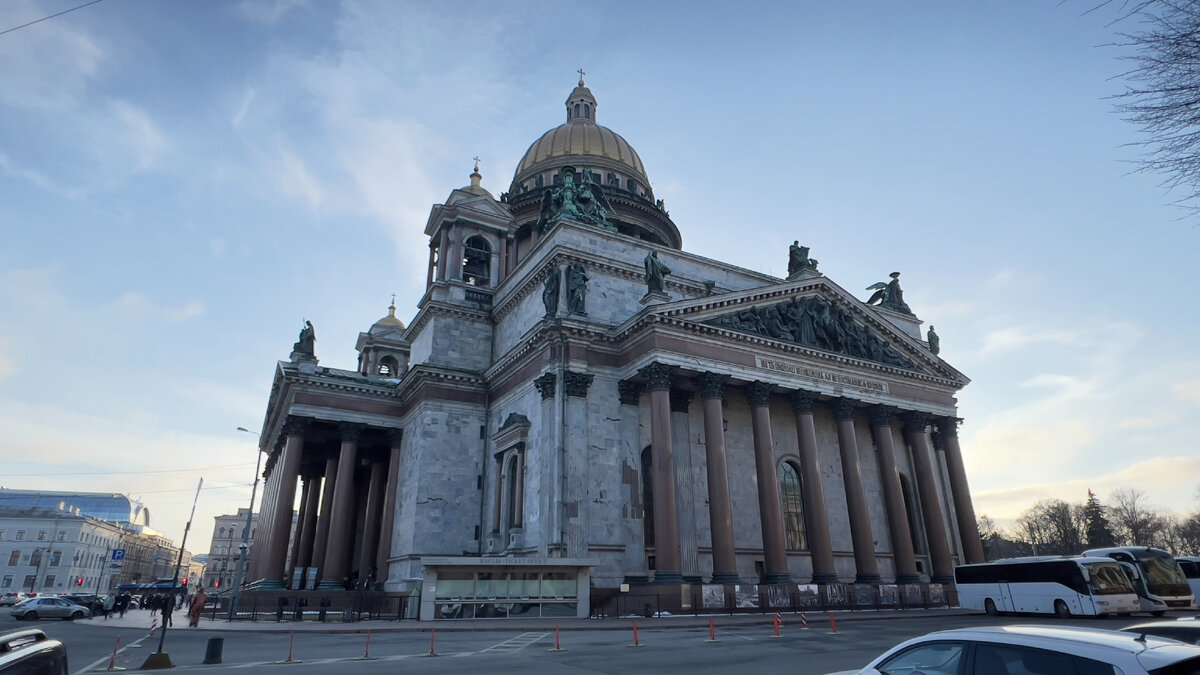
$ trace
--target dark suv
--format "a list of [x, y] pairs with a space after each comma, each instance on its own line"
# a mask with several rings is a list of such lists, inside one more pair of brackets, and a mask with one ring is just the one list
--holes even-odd
[[69, 675], [66, 651], [62, 643], [48, 638], [42, 630], [33, 629], [14, 632], [0, 637], [0, 675]]

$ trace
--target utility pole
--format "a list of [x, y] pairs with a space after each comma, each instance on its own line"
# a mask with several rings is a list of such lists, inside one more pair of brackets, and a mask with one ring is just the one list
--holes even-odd
[[[246, 522], [242, 534], [242, 540], [239, 546], [240, 551], [234, 578], [227, 619], [233, 621], [245, 579], [249, 544], [249, 538], [253, 523], [254, 503], [260, 475], [262, 452], [261, 447], [256, 447], [257, 458], [251, 497]], [[243, 427], [237, 427], [238, 431], [259, 435]]]
[[189, 519], [186, 525], [178, 556], [175, 564], [171, 589], [167, 604], [164, 608], [164, 619], [157, 652], [150, 654], [141, 667], [142, 670], [168, 669], [174, 667], [168, 654], [163, 651], [168, 626], [165, 621], [166, 615], [174, 609], [175, 593], [178, 583], [179, 574], [187, 539], [194, 517], [196, 506], [203, 483], [203, 478], [200, 478]]

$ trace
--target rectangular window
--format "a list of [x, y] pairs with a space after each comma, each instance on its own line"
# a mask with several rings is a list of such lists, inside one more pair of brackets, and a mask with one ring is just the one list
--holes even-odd
[[43, 530], [41, 530], [38, 534], [38, 541], [45, 541], [47, 537], [47, 531]]
[[5, 530], [0, 530], [0, 541], [1, 541], [5, 540], [6, 536]]
[[23, 530], [19, 530], [17, 531], [16, 540], [19, 541], [24, 541], [26, 532]]
[[11, 567], [18, 565], [20, 560], [21, 554], [21, 550], [13, 550], [10, 554], [8, 565]]
[[10, 575], [4, 575], [0, 583], [0, 588], [11, 588], [13, 580], [13, 575], [9, 574]]
[[41, 549], [37, 549], [32, 552], [30, 559], [30, 565], [37, 567], [41, 565], [43, 552]]
[[48, 589], [54, 587], [55, 575], [47, 575], [45, 578], [44, 585], [43, 587]]
[[33, 589], [36, 581], [36, 575], [26, 575], [22, 588], [26, 588]]
[[58, 541], [62, 542], [67, 540], [66, 539], [68, 533], [64, 531], [60, 531], [59, 533], [58, 531], [57, 541]]
[[60, 563], [61, 555], [61, 551], [52, 551], [49, 566], [58, 566]]

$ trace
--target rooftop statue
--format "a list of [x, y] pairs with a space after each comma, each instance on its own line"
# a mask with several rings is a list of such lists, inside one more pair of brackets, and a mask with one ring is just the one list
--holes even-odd
[[567, 309], [569, 314], [586, 314], [585, 308], [587, 284], [588, 278], [583, 265], [577, 263], [570, 265], [567, 269]]
[[894, 272], [888, 275], [892, 278], [890, 282], [878, 282], [866, 288], [875, 292], [867, 301], [868, 306], [877, 304], [881, 307], [906, 314], [913, 315], [912, 311], [903, 299], [903, 294], [898, 281], [900, 272]]
[[564, 166], [560, 171], [561, 185], [543, 192], [538, 225], [542, 232], [563, 219], [571, 219], [600, 227], [608, 230], [617, 231], [608, 221], [607, 214], [615, 211], [604, 194], [602, 188], [591, 180], [591, 171], [585, 171], [578, 183], [576, 178], [578, 174], [573, 166]]
[[933, 326], [931, 324], [927, 332], [927, 341], [930, 352], [935, 356], [939, 354], [940, 350], [940, 338], [936, 333]]
[[816, 271], [819, 261], [815, 259], [809, 258], [809, 254], [810, 248], [806, 246], [800, 246], [797, 239], [789, 248], [788, 271], [789, 276], [806, 269]]
[[299, 354], [311, 356], [315, 356], [315, 331], [311, 322], [306, 320], [304, 326], [300, 332], [298, 341], [293, 345], [293, 352]]
[[665, 277], [671, 274], [671, 270], [663, 263], [658, 259], [656, 250], [651, 250], [644, 260], [646, 282], [648, 289], [647, 293], [665, 293], [664, 286]]
[[544, 282], [543, 299], [547, 316], [555, 316], [559, 303], [560, 281], [561, 274], [557, 266], [552, 266]]

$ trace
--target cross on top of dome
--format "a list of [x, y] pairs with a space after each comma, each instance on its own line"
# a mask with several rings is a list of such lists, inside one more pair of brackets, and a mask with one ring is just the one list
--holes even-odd
[[597, 101], [585, 84], [584, 79], [585, 72], [582, 68], [577, 71], [580, 77], [577, 87], [571, 93], [567, 100], [567, 119], [568, 123], [582, 122], [595, 124]]

